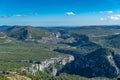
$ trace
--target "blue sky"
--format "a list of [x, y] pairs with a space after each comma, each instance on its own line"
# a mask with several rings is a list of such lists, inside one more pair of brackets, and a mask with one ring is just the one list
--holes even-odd
[[74, 26], [91, 25], [119, 25], [120, 23], [120, 0], [0, 0], [0, 25], [25, 25], [42, 26]]

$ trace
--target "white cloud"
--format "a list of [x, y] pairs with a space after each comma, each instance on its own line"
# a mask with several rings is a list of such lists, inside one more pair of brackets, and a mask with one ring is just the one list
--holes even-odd
[[67, 15], [77, 15], [73, 12], [66, 12]]
[[110, 18], [109, 16], [110, 20], [119, 20], [120, 18], [115, 16], [110, 16]]
[[114, 12], [112, 11], [107, 11], [108, 14], [112, 14]]
[[112, 20], [120, 20], [120, 15], [119, 14], [117, 15], [113, 15], [109, 16], [109, 19]]
[[112, 14], [114, 12], [110, 10], [111, 11], [102, 11], [98, 12], [101, 13], [104, 14], [102, 13]]
[[115, 14], [117, 15], [114, 15], [103, 17], [100, 18], [100, 21], [104, 21], [109, 20], [116, 21], [120, 20], [120, 14]]

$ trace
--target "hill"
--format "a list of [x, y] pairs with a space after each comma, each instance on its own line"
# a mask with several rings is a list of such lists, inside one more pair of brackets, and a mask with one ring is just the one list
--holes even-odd
[[[120, 57], [119, 50], [117, 54], [115, 48], [120, 49], [120, 43], [119, 45], [120, 36], [119, 31], [120, 31], [118, 27], [102, 27], [98, 26], [88, 27], [75, 28], [71, 27], [63, 28], [65, 27], [53, 28], [44, 28], [28, 26], [13, 26], [11, 27], [5, 27], [6, 29], [5, 30], [1, 30], [0, 35], [0, 68], [1, 72], [7, 71], [11, 72], [12, 71], [21, 70], [25, 69], [26, 73], [30, 72], [30, 76], [34, 76], [37, 77], [41, 78], [41, 74], [44, 79], [43, 80], [47, 79], [47, 77], [51, 79], [66, 79], [64, 78], [69, 79], [69, 77], [73, 75], [75, 78], [70, 77], [74, 80], [79, 79], [78, 77], [82, 78], [79, 76], [85, 77], [86, 80], [90, 78], [98, 77], [102, 77], [113, 78], [119, 75], [120, 65]], [[62, 59], [62, 61], [58, 60], [60, 56], [64, 58], [66, 54], [72, 55], [74, 57], [74, 61], [69, 62], [69, 60], [67, 60]], [[44, 66], [43, 62], [46, 62], [46, 64], [52, 63], [49, 67], [45, 67]], [[44, 69], [44, 71], [39, 72], [42, 68], [39, 68], [41, 64]], [[60, 76], [57, 76], [53, 77], [52, 73], [55, 73]], [[67, 75], [66, 76], [62, 75], [63, 73], [67, 73]], [[53, 61], [58, 62], [57, 64], [53, 63]], [[36, 67], [32, 67], [33, 65], [35, 66], [36, 64]], [[59, 64], [65, 64], [66, 65], [61, 65]], [[67, 61], [69, 63], [64, 63]], [[111, 49], [114, 48], [114, 51]], [[35, 72], [35, 75], [31, 75], [34, 74]], [[38, 69], [36, 68], [39, 67]], [[33, 71], [35, 70], [36, 72]], [[13, 78], [15, 77], [10, 77]]]
[[86, 55], [78, 55], [76, 56], [76, 60], [69, 64], [64, 67], [61, 71], [69, 74], [74, 74], [82, 76], [91, 78], [92, 77], [106, 77], [111, 78], [116, 77], [119, 73], [119, 68], [118, 68], [114, 59], [114, 55], [113, 57], [114, 52], [113, 50], [106, 48], [99, 48], [101, 49], [97, 49], [97, 50]]
[[5, 33], [10, 37], [17, 38], [15, 39], [21, 40], [34, 39], [41, 39], [44, 35], [44, 37], [49, 35], [51, 33], [46, 30], [40, 29], [30, 26], [14, 26], [10, 28], [9, 27], [6, 31], [5, 29]]
[[120, 34], [116, 35], [113, 35], [106, 38], [106, 42], [110, 45], [115, 48], [120, 48]]
[[6, 25], [2, 25], [1, 27], [0, 25], [0, 31], [6, 30], [7, 29], [13, 26]]

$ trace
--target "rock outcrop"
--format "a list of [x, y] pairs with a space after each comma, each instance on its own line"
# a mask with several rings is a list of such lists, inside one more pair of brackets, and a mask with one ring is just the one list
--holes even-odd
[[[25, 68], [22, 69], [28, 72], [33, 74], [37, 71], [44, 71], [45, 68], [51, 68], [51, 73], [54, 77], [57, 73], [58, 71], [58, 69], [57, 69], [59, 66], [59, 68], [63, 68], [60, 66], [64, 66], [63, 67], [68, 63], [72, 62], [74, 59], [74, 57], [70, 55], [65, 55], [67, 56], [61, 56], [49, 59], [48, 59], [44, 61], [39, 62], [38, 60], [36, 63], [36, 61], [33, 63], [32, 63], [31, 67], [27, 68], [29, 67]], [[56, 68], [55, 66], [58, 66], [58, 67]]]
[[37, 69], [38, 70], [43, 71], [44, 69], [44, 68], [48, 67], [53, 64], [57, 64], [56, 63], [60, 65], [66, 65], [66, 63], [68, 63], [74, 60], [74, 57], [69, 55], [67, 56], [62, 57], [64, 56], [60, 57], [62, 56], [58, 57], [57, 57], [45, 60], [45, 61], [40, 62], [36, 62], [32, 64], [32, 67]]

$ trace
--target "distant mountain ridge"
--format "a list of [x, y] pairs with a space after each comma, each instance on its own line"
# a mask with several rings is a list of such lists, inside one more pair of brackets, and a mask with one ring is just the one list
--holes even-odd
[[7, 29], [13, 26], [6, 25], [2, 25], [1, 27], [0, 25], [0, 31], [6, 30]]
[[116, 34], [118, 35], [113, 35], [106, 38], [106, 42], [113, 47], [118, 48], [120, 48], [120, 34]]
[[6, 34], [10, 37], [16, 38], [16, 39], [20, 40], [33, 39], [40, 39], [44, 36], [47, 36], [51, 33], [46, 30], [41, 29], [37, 29], [37, 28], [30, 26], [14, 26], [12, 27], [11, 27], [6, 30], [5, 31]]

